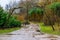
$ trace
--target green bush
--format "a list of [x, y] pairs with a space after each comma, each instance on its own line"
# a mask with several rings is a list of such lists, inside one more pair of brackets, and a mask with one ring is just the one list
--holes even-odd
[[[4, 11], [2, 7], [0, 7], [0, 28], [5, 28], [16, 27], [20, 27], [21, 26], [21, 22], [17, 20], [14, 16], [10, 16], [9, 21], [8, 19], [9, 13]], [[7, 24], [7, 22], [8, 22], [8, 23]]]
[[3, 27], [7, 19], [7, 13], [3, 11], [5, 10], [2, 9], [2, 7], [0, 7], [0, 28]]
[[16, 20], [16, 18], [12, 16], [11, 16], [9, 20], [8, 26], [13, 27], [20, 27], [21, 26], [21, 22], [18, 20]]

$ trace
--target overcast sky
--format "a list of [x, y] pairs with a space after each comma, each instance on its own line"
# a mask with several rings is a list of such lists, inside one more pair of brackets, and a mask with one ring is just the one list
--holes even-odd
[[[4, 8], [6, 4], [7, 4], [11, 1], [15, 1], [13, 0], [0, 0], [0, 5]], [[20, 0], [15, 0], [18, 1]]]

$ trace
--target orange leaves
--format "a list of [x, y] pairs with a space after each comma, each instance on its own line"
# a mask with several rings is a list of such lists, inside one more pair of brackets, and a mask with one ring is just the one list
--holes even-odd
[[17, 15], [17, 19], [21, 21], [24, 21], [24, 16], [22, 15]]

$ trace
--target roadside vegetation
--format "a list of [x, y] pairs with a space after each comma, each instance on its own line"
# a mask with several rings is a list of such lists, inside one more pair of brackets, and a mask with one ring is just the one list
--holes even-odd
[[[40, 23], [40, 24], [39, 24], [41, 28], [40, 28], [42, 32], [51, 34], [55, 34], [60, 35], [60, 31], [59, 33], [60, 29], [60, 2], [53, 2], [55, 3], [48, 4], [43, 6], [43, 9], [42, 6], [39, 10], [39, 8], [35, 9], [37, 8], [30, 10], [29, 15], [30, 13], [30, 22], [32, 19], [32, 21]], [[40, 20], [39, 21], [39, 19], [40, 19]], [[41, 23], [41, 22], [42, 22], [43, 23]]]
[[39, 23], [39, 27], [41, 30], [40, 31], [44, 33], [56, 35], [60, 35], [60, 31], [58, 29], [60, 28], [56, 27], [55, 26], [55, 31], [52, 30], [51, 26], [47, 26], [43, 24], [45, 23]]
[[7, 34], [14, 31], [21, 29], [20, 27], [16, 27], [14, 28], [10, 28], [4, 29], [0, 29], [0, 34]]
[[[17, 20], [15, 16], [10, 15], [8, 12], [5, 12], [2, 7], [0, 7], [0, 34], [7, 33], [21, 28], [21, 22], [19, 20]], [[10, 16], [9, 16], [10, 15]], [[9, 17], [9, 18], [8, 18]]]
[[[21, 27], [21, 24], [29, 24], [29, 22], [37, 22], [37, 23], [40, 23], [39, 25], [41, 26], [41, 30], [42, 32], [49, 33], [49, 34], [59, 34], [60, 35], [60, 32], [59, 32], [60, 31], [60, 2], [57, 2], [57, 0], [54, 1], [52, 1], [53, 0], [49, 1], [49, 0], [45, 0], [42, 2], [39, 3], [37, 0], [35, 0], [33, 1], [33, 0], [30, 0], [30, 1], [27, 0], [26, 1], [23, 1], [21, 0], [18, 4], [19, 5], [15, 4], [15, 2], [12, 5], [10, 2], [6, 7], [6, 11], [5, 10], [4, 11], [2, 7], [0, 7], [0, 29], [4, 30], [4, 29], [9, 29], [9, 28], [16, 28], [16, 27]], [[13, 11], [18, 11], [18, 10], [15, 9], [19, 9], [19, 13], [17, 13]], [[37, 2], [35, 3], [35, 2]], [[25, 23], [25, 22], [27, 22]], [[41, 22], [43, 22], [41, 23]], [[44, 2], [45, 1], [45, 2]], [[11, 5], [10, 4], [11, 4]], [[16, 5], [17, 5], [17, 6]], [[16, 6], [16, 7], [15, 7]], [[7, 31], [8, 32], [8, 31]]]

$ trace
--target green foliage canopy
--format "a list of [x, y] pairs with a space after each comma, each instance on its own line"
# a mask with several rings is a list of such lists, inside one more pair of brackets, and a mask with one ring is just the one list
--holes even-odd
[[56, 2], [51, 4], [48, 6], [53, 12], [55, 12], [56, 15], [60, 17], [60, 2]]
[[36, 14], [38, 14], [43, 15], [43, 11], [45, 11], [41, 8], [39, 8], [35, 7], [29, 10], [29, 15]]

